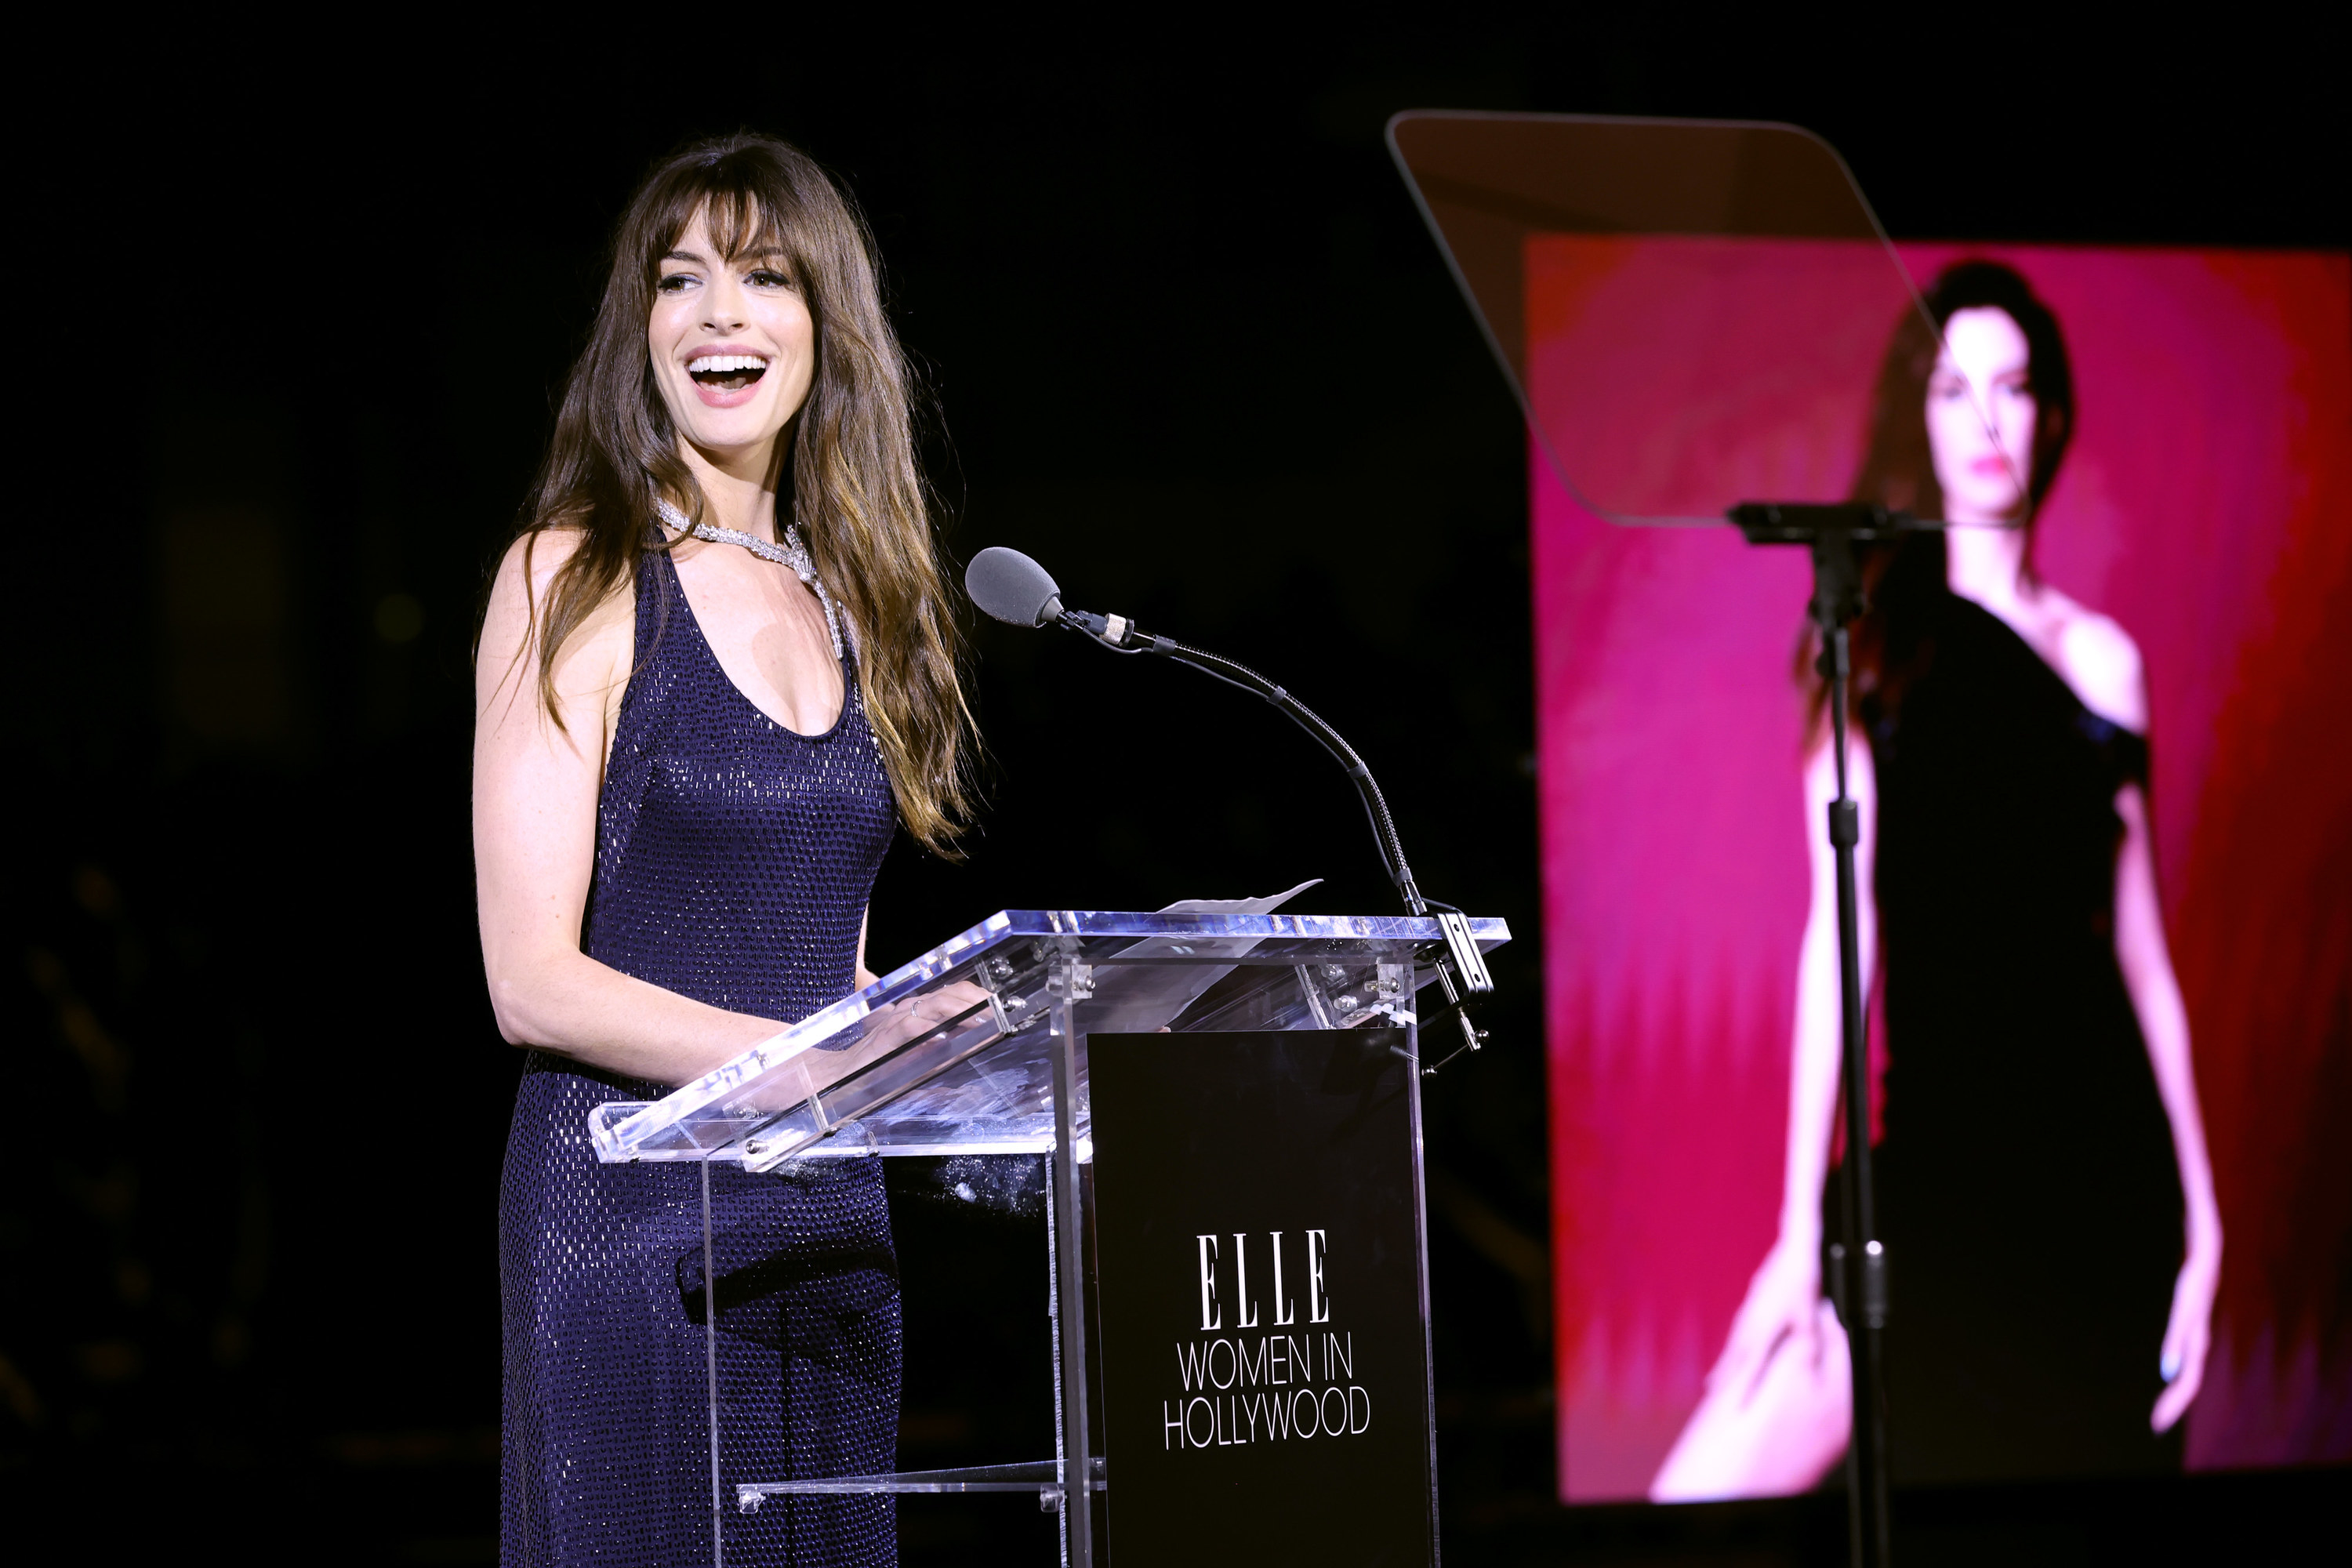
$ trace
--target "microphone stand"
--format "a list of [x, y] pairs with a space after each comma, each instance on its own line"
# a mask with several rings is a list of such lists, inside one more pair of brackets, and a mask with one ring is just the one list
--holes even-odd
[[[1384, 868], [1411, 916], [1428, 919], [1433, 908], [1417, 889], [1384, 796], [1358, 752], [1337, 731], [1277, 684], [1235, 660], [1141, 631], [1129, 618], [1061, 608], [1055, 623], [1087, 636], [1118, 653], [1163, 656], [1263, 699], [1287, 716], [1337, 760], [1355, 785], [1367, 814]], [[1446, 946], [1433, 966], [1445, 1006], [1437, 1016], [1452, 1016], [1458, 1026], [1463, 1042], [1435, 1064], [1420, 1068], [1426, 1079], [1462, 1054], [1478, 1051], [1488, 1036], [1468, 1016], [1472, 996], [1492, 992], [1494, 984], [1463, 912], [1442, 905], [1434, 915]]]
[[1888, 1314], [1887, 1262], [1876, 1230], [1871, 1164], [1866, 1029], [1860, 967], [1857, 875], [1858, 808], [1848, 788], [1847, 743], [1850, 668], [1849, 626], [1867, 607], [1856, 545], [1889, 542], [1923, 527], [1913, 517], [1873, 504], [1748, 502], [1727, 513], [1750, 543], [1809, 545], [1815, 580], [1810, 612], [1824, 645], [1818, 668], [1829, 683], [1835, 756], [1836, 797], [1829, 805], [1827, 827], [1835, 859], [1843, 1034], [1843, 1082], [1845, 1127], [1844, 1242], [1831, 1247], [1832, 1296], [1850, 1339], [1853, 1412], [1847, 1469], [1851, 1557], [1857, 1568], [1887, 1568], [1892, 1559], [1882, 1334]]

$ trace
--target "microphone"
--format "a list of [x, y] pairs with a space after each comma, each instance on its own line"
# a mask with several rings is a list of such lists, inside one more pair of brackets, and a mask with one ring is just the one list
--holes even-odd
[[967, 568], [964, 585], [975, 605], [992, 618], [1027, 627], [1043, 626], [1059, 618], [1062, 609], [1057, 584], [1040, 564], [1021, 552], [1003, 547], [990, 547], [979, 552]]
[[[1384, 796], [1360, 755], [1338, 731], [1277, 684], [1237, 661], [1143, 631], [1124, 616], [1071, 610], [1064, 605], [1058, 586], [1043, 566], [1021, 552], [992, 546], [975, 555], [966, 571], [965, 586], [975, 605], [993, 618], [1027, 628], [1056, 625], [1079, 632], [1118, 653], [1164, 656], [1261, 698], [1283, 711], [1338, 761], [1358, 788], [1385, 869], [1412, 916], [1428, 918], [1433, 911], [1412, 878]], [[1487, 1034], [1471, 1024], [1468, 995], [1490, 993], [1495, 987], [1464, 913], [1444, 905], [1435, 915], [1447, 952], [1435, 962], [1437, 981], [1465, 1043], [1423, 1074], [1432, 1076], [1455, 1055], [1479, 1049]]]
[[1004, 547], [988, 547], [978, 553], [966, 570], [966, 588], [976, 605], [993, 618], [1027, 628], [1059, 623], [1087, 633], [1118, 651], [1170, 653], [1176, 646], [1156, 647], [1167, 639], [1143, 637], [1125, 617], [1065, 610], [1055, 580], [1038, 563], [1020, 552]]

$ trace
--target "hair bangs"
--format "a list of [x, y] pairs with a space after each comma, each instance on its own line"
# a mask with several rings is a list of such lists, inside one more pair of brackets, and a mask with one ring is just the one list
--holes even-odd
[[781, 206], [772, 182], [757, 179], [757, 171], [738, 165], [735, 160], [721, 158], [706, 164], [677, 170], [669, 188], [658, 194], [659, 207], [645, 232], [651, 242], [642, 261], [648, 279], [657, 273], [661, 258], [672, 252], [700, 216], [720, 263], [772, 258], [781, 259], [798, 283], [805, 270], [805, 258], [796, 240], [804, 226]]

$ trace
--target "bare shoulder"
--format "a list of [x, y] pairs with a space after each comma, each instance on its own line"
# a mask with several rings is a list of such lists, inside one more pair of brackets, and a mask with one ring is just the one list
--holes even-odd
[[[535, 672], [550, 590], [559, 571], [577, 552], [585, 536], [578, 529], [551, 528], [520, 536], [508, 547], [496, 572], [487, 606], [478, 655], [477, 689], [485, 702], [500, 688], [528, 689], [536, 683]], [[634, 597], [625, 582], [606, 596], [564, 639], [554, 671], [559, 698], [568, 709], [579, 697], [603, 693], [626, 679], [633, 647]]]
[[2087, 708], [2126, 729], [2144, 733], [2148, 724], [2148, 704], [2141, 651], [2126, 630], [2113, 618], [2092, 610], [2053, 589], [2047, 590], [2055, 635], [2053, 641], [2057, 668]]
[[580, 529], [551, 527], [522, 534], [509, 544], [496, 571], [491, 595], [491, 614], [527, 612], [531, 605], [541, 602], [557, 572], [577, 551], [585, 537]]

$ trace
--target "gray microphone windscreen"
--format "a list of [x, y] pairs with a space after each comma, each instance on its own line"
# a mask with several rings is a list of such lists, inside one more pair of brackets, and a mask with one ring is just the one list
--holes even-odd
[[1060, 612], [1057, 585], [1045, 570], [1027, 555], [1006, 547], [990, 547], [980, 552], [968, 565], [964, 582], [968, 594], [980, 609], [994, 618], [1015, 625], [1033, 627], [1045, 625]]

